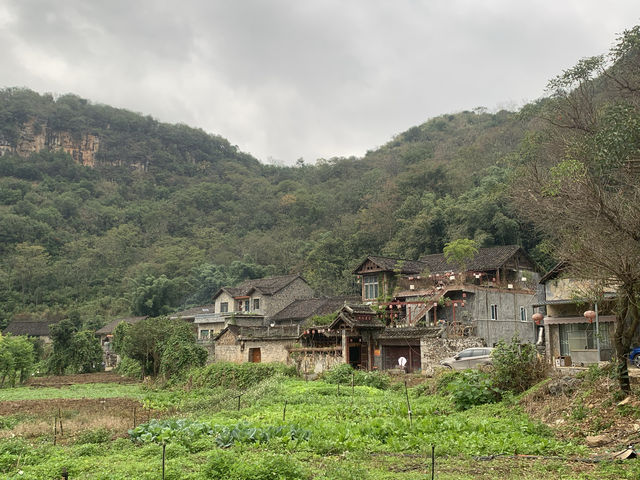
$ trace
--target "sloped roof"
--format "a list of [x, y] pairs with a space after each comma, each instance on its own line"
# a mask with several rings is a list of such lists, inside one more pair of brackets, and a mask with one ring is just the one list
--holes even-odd
[[380, 335], [380, 339], [402, 338], [413, 339], [417, 339], [425, 337], [438, 337], [441, 331], [441, 327], [406, 327], [404, 328], [386, 328]]
[[289, 275], [286, 275], [247, 280], [233, 287], [223, 287], [212, 297], [215, 298], [223, 291], [225, 291], [234, 297], [250, 295], [254, 290], [256, 290], [265, 295], [273, 295], [284, 288], [298, 278], [299, 278], [306, 282], [299, 274], [293, 274]]
[[95, 332], [98, 335], [112, 335], [119, 323], [124, 322], [131, 324], [134, 324], [148, 317], [146, 316], [140, 316], [136, 317], [121, 318], [114, 320]]
[[[520, 251], [524, 254], [524, 252], [519, 245], [510, 245], [506, 246], [500, 246], [479, 248], [475, 256], [466, 265], [467, 271], [480, 271], [495, 270], [502, 267], [507, 261]], [[444, 254], [432, 254], [420, 258], [420, 260], [431, 273], [438, 273], [449, 272], [456, 268], [455, 264], [448, 263]]]
[[351, 272], [355, 274], [359, 272], [365, 263], [369, 260], [378, 266], [384, 271], [392, 271], [403, 274], [420, 273], [425, 270], [426, 265], [423, 262], [419, 261], [377, 256], [369, 256], [364, 260]]
[[8, 324], [3, 333], [8, 334], [17, 335], [38, 336], [42, 337], [50, 335], [49, 325], [57, 323], [60, 320], [42, 319], [26, 318], [24, 319], [15, 319]]
[[375, 311], [368, 305], [356, 304], [358, 305], [347, 305], [343, 306], [335, 320], [327, 327], [331, 330], [338, 328], [340, 324], [346, 324], [349, 328], [378, 329], [383, 329], [385, 326], [383, 322], [379, 319]]
[[277, 323], [288, 321], [302, 321], [313, 316], [319, 315], [323, 315], [336, 312], [347, 302], [352, 302], [357, 301], [357, 297], [330, 297], [328, 298], [322, 298], [300, 299], [295, 300], [271, 317], [271, 320]]
[[229, 325], [222, 330], [212, 339], [217, 342], [225, 333], [229, 332], [237, 338], [237, 340], [271, 340], [294, 339], [299, 337], [299, 326], [281, 326], [272, 328], [265, 326], [245, 326]]
[[544, 275], [541, 278], [539, 282], [540, 284], [544, 284], [548, 281], [555, 278], [561, 274], [568, 266], [568, 262], [562, 261], [558, 263], [550, 270]]
[[213, 304], [208, 305], [193, 307], [189, 309], [173, 313], [171, 316], [173, 318], [193, 317], [196, 315], [213, 313], [215, 310], [215, 305]]

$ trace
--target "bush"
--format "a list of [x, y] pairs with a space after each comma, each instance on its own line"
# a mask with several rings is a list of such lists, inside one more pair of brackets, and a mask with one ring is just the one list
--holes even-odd
[[14, 336], [8, 335], [4, 337], [0, 336], [0, 386], [4, 386], [6, 381], [9, 386], [15, 386], [16, 382], [23, 383], [28, 379], [33, 368], [34, 362], [34, 345], [24, 336]]
[[250, 363], [236, 364], [228, 362], [218, 362], [199, 369], [192, 370], [190, 375], [193, 381], [193, 387], [221, 387], [242, 390], [258, 384], [268, 378], [278, 375], [290, 377], [295, 377], [297, 374], [295, 367], [277, 363]]
[[474, 406], [495, 402], [499, 400], [501, 395], [499, 390], [493, 386], [491, 378], [487, 373], [475, 370], [465, 370], [456, 374], [448, 383], [447, 388], [457, 409], [462, 410], [466, 410]]
[[289, 455], [281, 455], [263, 452], [257, 453], [244, 453], [241, 457], [234, 452], [216, 451], [214, 456], [210, 460], [205, 468], [206, 478], [212, 479], [237, 480], [299, 480], [311, 478], [310, 473], [302, 463]]
[[390, 378], [387, 374], [377, 371], [368, 372], [354, 369], [350, 364], [340, 364], [323, 373], [322, 378], [325, 382], [333, 384], [351, 385], [352, 379], [353, 378], [354, 385], [374, 387], [380, 389], [388, 389], [391, 384]]
[[142, 367], [138, 361], [126, 356], [123, 356], [115, 369], [115, 372], [123, 376], [134, 378], [142, 378]]
[[449, 370], [444, 370], [436, 377], [436, 391], [441, 394], [444, 394], [448, 392], [448, 387], [451, 382], [458, 377], [459, 373], [455, 371]]
[[542, 360], [538, 358], [536, 349], [534, 345], [529, 343], [521, 344], [518, 337], [514, 336], [509, 344], [501, 340], [493, 351], [492, 356], [493, 369], [491, 375], [494, 385], [501, 390], [519, 393], [524, 391], [531, 387], [536, 383], [546, 377], [547, 372], [547, 368]]
[[77, 437], [74, 443], [79, 444], [100, 444], [109, 442], [111, 440], [112, 434], [110, 431], [104, 428], [100, 428], [93, 430], [89, 430], [82, 433]]

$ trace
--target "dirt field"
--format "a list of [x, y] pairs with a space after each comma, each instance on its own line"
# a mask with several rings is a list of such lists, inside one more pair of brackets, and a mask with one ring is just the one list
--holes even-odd
[[[7, 401], [0, 402], [0, 417], [11, 417], [19, 419], [13, 427], [0, 430], [0, 438], [15, 436], [34, 437], [53, 434], [54, 418], [59, 417], [56, 423], [59, 443], [69, 442], [79, 435], [90, 430], [107, 429], [113, 432], [114, 437], [124, 436], [134, 423], [134, 414], [136, 423], [140, 423], [157, 414], [144, 409], [142, 404], [137, 400], [129, 398], [87, 398], [65, 399]], [[74, 384], [107, 383], [129, 384], [138, 382], [112, 373], [97, 373], [93, 374], [74, 375], [32, 378], [28, 383], [29, 387], [46, 387], [61, 388]], [[62, 426], [62, 436], [60, 432], [60, 422]]]

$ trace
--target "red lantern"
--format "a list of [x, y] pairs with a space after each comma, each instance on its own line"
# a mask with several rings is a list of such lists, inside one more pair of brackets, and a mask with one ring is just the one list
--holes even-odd
[[584, 312], [584, 317], [588, 319], [590, 324], [591, 323], [592, 323], [594, 318], [596, 317], [596, 312], [591, 310], [587, 310], [589, 311]]

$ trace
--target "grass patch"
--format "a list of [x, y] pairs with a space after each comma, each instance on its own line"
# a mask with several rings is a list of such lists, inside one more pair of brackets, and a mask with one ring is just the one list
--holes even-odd
[[[163, 419], [141, 425], [135, 433], [142, 441], [133, 443], [122, 426], [105, 427], [87, 417], [86, 428], [53, 446], [50, 431], [40, 437], [0, 439], [0, 478], [31, 480], [56, 477], [64, 466], [71, 477], [88, 480], [159, 479], [161, 468], [162, 442], [166, 441], [166, 479], [180, 480], [281, 478], [286, 479], [396, 479], [407, 480], [429, 478], [431, 446], [436, 445], [436, 477], [440, 479], [535, 479], [548, 477], [594, 479], [639, 478], [640, 468], [634, 462], [621, 465], [568, 462], [564, 457], [588, 455], [584, 447], [557, 440], [550, 429], [528, 417], [515, 402], [480, 405], [459, 412], [447, 396], [427, 395], [424, 389], [410, 390], [412, 421], [408, 418], [406, 398], [403, 391], [356, 385], [354, 390], [321, 381], [306, 382], [274, 372], [240, 391], [236, 381], [232, 390], [217, 386], [187, 390], [183, 388], [149, 391], [137, 385], [91, 385], [102, 397], [108, 391], [164, 406]], [[37, 391], [54, 390], [64, 398], [75, 398], [88, 390], [79, 385], [60, 389], [32, 389]], [[531, 460], [511, 456], [520, 454], [563, 457]], [[62, 411], [66, 428], [73, 429], [72, 414]], [[10, 422], [18, 430], [24, 420], [16, 417]], [[31, 388], [15, 389], [31, 397]], [[240, 409], [234, 395], [242, 391]], [[484, 462], [476, 457], [491, 458]], [[45, 397], [54, 398], [51, 391]]]

